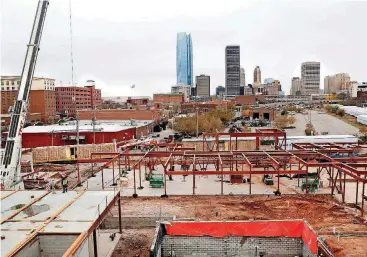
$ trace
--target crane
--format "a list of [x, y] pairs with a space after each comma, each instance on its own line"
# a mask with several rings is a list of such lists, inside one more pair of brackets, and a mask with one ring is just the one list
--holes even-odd
[[13, 111], [11, 115], [11, 120], [7, 137], [5, 150], [2, 156], [0, 174], [0, 183], [1, 189], [9, 189], [20, 182], [20, 175], [22, 147], [22, 132], [26, 119], [29, 101], [29, 95], [31, 88], [34, 72], [37, 60], [42, 33], [49, 1], [47, 0], [39, 0], [29, 42], [24, 62], [17, 98], [14, 104]]

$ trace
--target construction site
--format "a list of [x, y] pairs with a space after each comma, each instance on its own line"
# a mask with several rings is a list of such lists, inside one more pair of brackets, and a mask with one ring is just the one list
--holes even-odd
[[[29, 256], [33, 257], [76, 256], [82, 257], [103, 256], [166, 256], [173, 257], [206, 256], [319, 257], [367, 256], [367, 208], [365, 202], [367, 198], [367, 145], [351, 135], [301, 136], [290, 137], [282, 130], [275, 128], [255, 129], [251, 132], [217, 133], [205, 133], [190, 140], [175, 141], [174, 131], [165, 131], [168, 135], [164, 142], [142, 135], [153, 133], [153, 124], [145, 124], [138, 131], [136, 127], [129, 127], [127, 132], [120, 127], [109, 131], [104, 126], [104, 132], [113, 133], [106, 143], [102, 129], [97, 143], [94, 129], [80, 139], [78, 118], [76, 132], [68, 130], [67, 134], [53, 135], [56, 131], [67, 133], [57, 127], [45, 126], [27, 129], [36, 133], [31, 138], [45, 137], [41, 144], [26, 149], [22, 143], [23, 126], [26, 120], [30, 89], [37, 57], [48, 1], [40, 0], [38, 6], [27, 51], [17, 98], [15, 102], [5, 146], [1, 154], [0, 184], [1, 188], [1, 256]], [[95, 140], [83, 145], [80, 140], [92, 135]], [[61, 139], [55, 146], [55, 138]]]
[[[122, 231], [110, 256], [174, 256], [195, 256], [200, 253], [210, 256], [320, 256], [365, 256], [367, 249], [364, 243], [367, 237], [366, 214], [366, 176], [367, 158], [358, 156], [363, 154], [365, 145], [357, 143], [295, 143], [292, 150], [284, 150], [287, 138], [285, 133], [276, 129], [265, 129], [250, 133], [238, 133], [204, 134], [201, 143], [204, 151], [197, 151], [195, 147], [185, 147], [183, 143], [156, 144], [143, 151], [136, 148], [142, 143], [124, 144], [118, 147], [116, 152], [92, 152], [89, 159], [79, 159], [73, 164], [64, 165], [48, 163], [34, 165], [32, 174], [41, 177], [46, 174], [55, 178], [55, 173], [67, 174], [71, 178], [70, 193], [97, 192], [109, 192], [118, 197], [106, 204], [111, 207], [103, 217], [98, 217], [98, 224], [94, 228], [112, 234]], [[217, 221], [223, 224], [224, 234], [218, 235], [208, 233], [205, 227], [199, 232], [192, 231], [192, 235], [182, 231], [173, 237], [164, 227], [173, 222], [184, 222]], [[14, 208], [4, 203], [15, 192], [15, 196], [20, 193], [28, 191], [17, 190], [2, 196], [2, 231], [11, 231], [13, 224], [22, 224], [12, 216], [4, 219], [4, 211]], [[260, 222], [267, 225], [257, 234], [245, 227], [235, 233], [227, 225], [227, 221]], [[284, 221], [301, 230], [291, 235], [274, 229], [274, 225], [265, 221], [277, 222]], [[305, 227], [303, 222], [307, 223], [315, 240], [312, 249], [306, 248], [301, 228]], [[238, 149], [239, 138], [254, 138], [253, 149]], [[223, 136], [230, 139], [229, 150], [220, 150], [220, 138]], [[264, 139], [275, 138], [276, 145], [269, 147], [260, 143]], [[218, 244], [217, 240], [223, 240], [219, 252], [211, 251], [210, 245]], [[293, 243], [285, 249], [278, 241], [286, 242], [290, 237]], [[31, 206], [22, 205], [16, 213], [26, 212]], [[92, 240], [92, 236], [89, 243], [94, 242], [94, 252], [98, 252], [99, 242]], [[159, 244], [161, 250], [152, 250], [152, 244]], [[192, 244], [191, 240], [196, 243], [195, 249], [183, 246]], [[157, 234], [167, 233], [157, 241]], [[25, 168], [21, 176], [28, 177], [27, 172]], [[34, 187], [30, 192], [43, 192]], [[19, 249], [8, 256], [17, 256]], [[60, 183], [56, 183], [56, 192], [60, 187]], [[40, 230], [37, 235], [44, 235], [44, 231]], [[215, 138], [209, 143], [205, 142], [209, 138]], [[92, 251], [87, 256], [96, 256]], [[117, 200], [121, 201], [120, 205], [116, 205]], [[190, 225], [184, 229], [191, 229]]]

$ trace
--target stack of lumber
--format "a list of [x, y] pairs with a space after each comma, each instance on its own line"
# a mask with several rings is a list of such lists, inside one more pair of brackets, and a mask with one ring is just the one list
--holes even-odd
[[[92, 145], [94, 144], [76, 146], [76, 145], [59, 146], [41, 147], [35, 148], [32, 150], [32, 154], [33, 162], [37, 163], [38, 162], [47, 162], [66, 161], [75, 159], [75, 152], [78, 159], [91, 159], [91, 153], [101, 152], [106, 153], [112, 152], [116, 152], [116, 147], [114, 143], [103, 143], [105, 144], [100, 144]], [[114, 156], [103, 156], [103, 158], [111, 158]], [[73, 147], [73, 151], [71, 150]]]

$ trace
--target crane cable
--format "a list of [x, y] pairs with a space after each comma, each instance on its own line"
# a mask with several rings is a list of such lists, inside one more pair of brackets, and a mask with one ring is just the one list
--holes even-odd
[[71, 0], [69, 0], [69, 15], [70, 27], [69, 25], [70, 31], [70, 48], [71, 66], [71, 74], [72, 86], [74, 86], [74, 66], [73, 49], [73, 42], [72, 25], [72, 15]]

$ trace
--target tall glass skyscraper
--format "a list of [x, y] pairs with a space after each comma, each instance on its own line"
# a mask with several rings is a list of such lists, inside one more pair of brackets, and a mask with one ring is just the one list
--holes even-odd
[[193, 58], [192, 43], [191, 34], [185, 33], [187, 32], [185, 32], [177, 33], [176, 58], [176, 68], [177, 84], [184, 84], [188, 85], [193, 86]]

